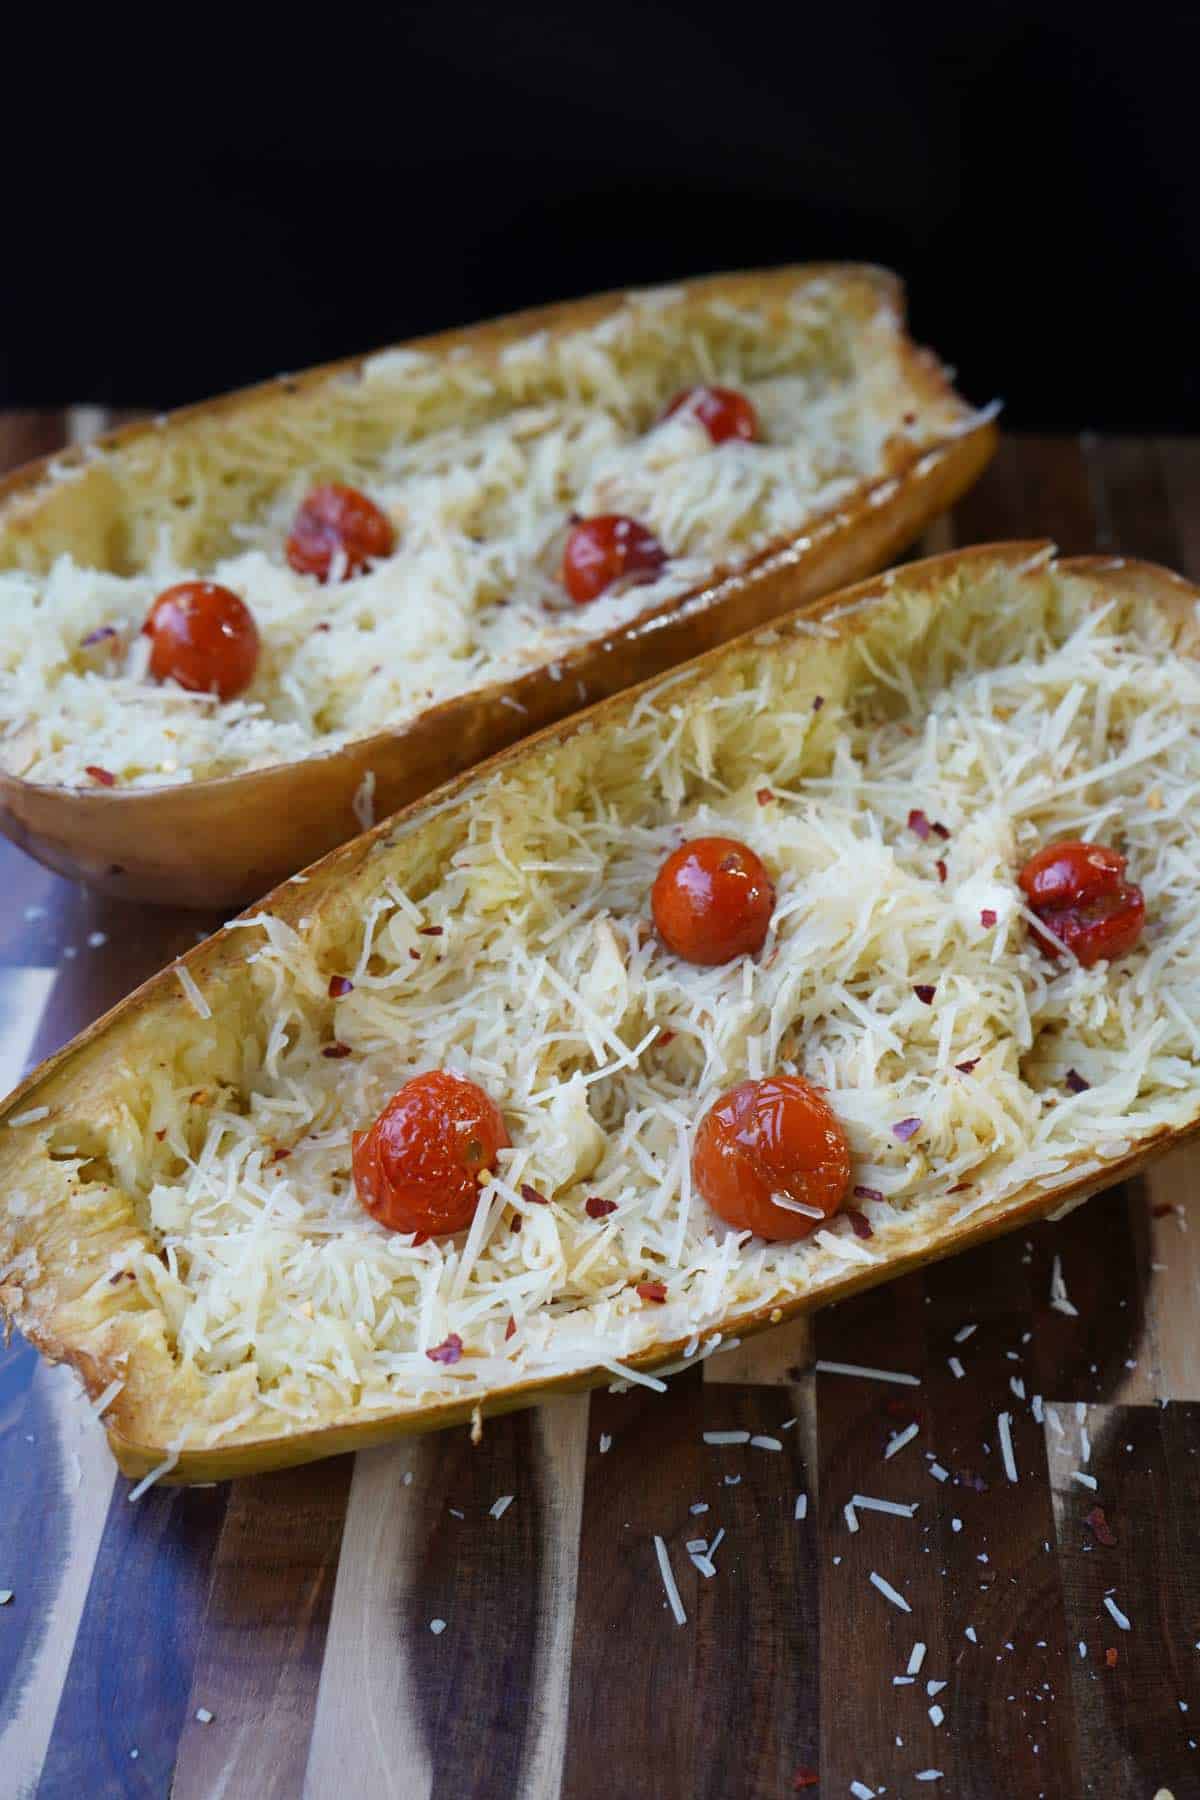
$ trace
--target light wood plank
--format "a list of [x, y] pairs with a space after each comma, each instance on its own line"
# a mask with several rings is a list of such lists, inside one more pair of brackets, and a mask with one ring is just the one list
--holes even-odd
[[437, 1483], [437, 1446], [424, 1439], [357, 1454], [355, 1463], [304, 1788], [308, 1800], [325, 1800], [335, 1794], [379, 1796], [379, 1800], [426, 1800], [432, 1791], [433, 1770], [407, 1677], [405, 1640], [397, 1625], [398, 1605], [406, 1587], [413, 1583], [420, 1553], [416, 1533], [422, 1496]]
[[1200, 1343], [1196, 1327], [1200, 1316], [1200, 1151], [1189, 1145], [1149, 1168], [1143, 1180], [1151, 1235], [1151, 1345], [1155, 1394], [1173, 1401], [1200, 1400]]
[[705, 1359], [702, 1372], [706, 1383], [733, 1385], [762, 1385], [784, 1387], [793, 1386], [811, 1366], [813, 1359], [812, 1319], [805, 1316], [755, 1336], [727, 1351], [721, 1350]]

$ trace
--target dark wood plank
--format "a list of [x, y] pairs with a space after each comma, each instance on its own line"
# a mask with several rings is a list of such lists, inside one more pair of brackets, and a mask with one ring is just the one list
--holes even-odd
[[[820, 1463], [817, 1508], [820, 1544], [821, 1791], [844, 1795], [852, 1781], [894, 1789], [920, 1769], [953, 1769], [949, 1744], [933, 1726], [921, 1698], [927, 1676], [944, 1677], [951, 1653], [938, 1558], [931, 1553], [926, 1525], [936, 1500], [925, 1459], [925, 1434], [888, 1460], [883, 1457], [888, 1441], [925, 1412], [925, 1389], [819, 1372], [816, 1377], [816, 1428]], [[817, 1360], [845, 1362], [925, 1377], [924, 1288], [919, 1275], [873, 1290], [819, 1314], [813, 1325]], [[862, 1512], [857, 1533], [850, 1532], [843, 1510], [854, 1494], [921, 1505], [915, 1520]], [[892, 1676], [904, 1674], [915, 1641], [929, 1646], [920, 1687], [895, 1689]], [[912, 1611], [900, 1611], [870, 1583], [874, 1570], [906, 1599]]]
[[[711, 1459], [704, 1445], [704, 1387], [698, 1370], [675, 1377], [667, 1397], [636, 1390], [618, 1397], [599, 1391], [592, 1397], [577, 1584], [567, 1735], [562, 1788], [563, 1800], [612, 1800], [613, 1795], [691, 1794], [698, 1638], [694, 1624], [699, 1580], [683, 1547], [710, 1515], [691, 1515], [692, 1503], [716, 1504], [724, 1473], [737, 1471], [719, 1457]], [[653, 1539], [655, 1533], [665, 1540], [689, 1625], [678, 1627], [666, 1605]], [[605, 1435], [613, 1441], [604, 1454], [599, 1445]]]
[[1088, 552], [1095, 548], [1094, 499], [1083, 449], [1079, 439], [1025, 435], [1003, 437], [997, 456], [976, 487], [956, 505], [953, 516], [956, 541], [962, 545], [1007, 539], [1052, 538], [1065, 556]]
[[1178, 550], [1176, 568], [1192, 580], [1200, 580], [1200, 439], [1171, 438], [1157, 440], [1168, 504]]
[[1179, 544], [1167, 488], [1165, 470], [1157, 445], [1153, 439], [1090, 437], [1083, 439], [1097, 520], [1096, 547], [1174, 567], [1179, 559]]
[[[695, 1632], [690, 1795], [721, 1800], [730, 1795], [786, 1795], [798, 1769], [819, 1766], [819, 1603], [815, 1471], [806, 1470], [798, 1427], [781, 1428], [793, 1413], [790, 1390], [706, 1382], [703, 1392], [704, 1431], [745, 1431], [777, 1440], [783, 1447], [779, 1452], [753, 1446], [705, 1447], [707, 1514], [689, 1516], [686, 1538], [712, 1540], [725, 1531], [713, 1559], [717, 1574], [697, 1581], [688, 1629]], [[812, 1511], [803, 1522], [793, 1516], [799, 1492], [809, 1492]]]
[[[1108, 1190], [1057, 1223], [1042, 1224], [1028, 1233], [1031, 1259], [1029, 1271], [1035, 1329], [1031, 1369], [1036, 1388], [1048, 1399], [1095, 1402], [1147, 1396], [1151, 1373], [1151, 1349], [1146, 1336], [1146, 1305], [1150, 1277], [1149, 1216], [1140, 1182]], [[1057, 1310], [1050, 1301], [1056, 1258], [1069, 1301], [1078, 1316]]]
[[[205, 1800], [214, 1793], [255, 1794], [257, 1800], [290, 1800], [303, 1786], [354, 1458], [345, 1456], [294, 1471], [234, 1483], [215, 1557], [211, 1590], [194, 1668], [172, 1791], [173, 1800]], [[201, 1708], [214, 1716], [208, 1723], [195, 1717]]]
[[[1063, 1796], [1077, 1792], [1079, 1774], [1069, 1706], [1065, 1701], [1069, 1639], [1054, 1546], [1053, 1504], [1044, 1437], [1034, 1414], [1033, 1340], [1030, 1295], [1031, 1253], [1023, 1236], [1008, 1236], [973, 1253], [932, 1266], [926, 1273], [928, 1354], [925, 1390], [931, 1415], [930, 1443], [949, 1479], [936, 1485], [945, 1604], [952, 1619], [953, 1676], [940, 1701], [957, 1762], [950, 1791], [966, 1800], [989, 1800], [1007, 1794]], [[1004, 1465], [999, 1419], [1007, 1413], [1018, 1482], [1010, 1482]], [[956, 1357], [964, 1373], [956, 1376], [949, 1358]], [[957, 1341], [970, 1324], [976, 1331]]]
[[4, 472], [62, 448], [69, 440], [67, 415], [59, 411], [10, 410], [0, 412], [0, 472]]
[[[1072, 1480], [1070, 1470], [1078, 1466], [1077, 1425], [1068, 1408], [1068, 1443], [1055, 1455], [1058, 1549], [1074, 1652], [1071, 1663], [1073, 1693], [1085, 1773], [1084, 1793], [1108, 1800], [1138, 1800], [1165, 1787], [1179, 1799], [1200, 1792], [1200, 1752], [1195, 1748], [1200, 1722], [1200, 1660], [1195, 1649], [1198, 1569], [1194, 1527], [1196, 1475], [1183, 1434], [1194, 1437], [1195, 1419], [1187, 1420], [1169, 1450], [1160, 1409], [1151, 1407], [1089, 1409], [1090, 1471], [1099, 1486], [1094, 1493]], [[1127, 1631], [1107, 1611], [1105, 1597], [1110, 1596], [1130, 1622]], [[1099, 1504], [1108, 1533], [1100, 1534], [1086, 1520]]]
[[168, 1791], [191, 1688], [193, 1666], [214, 1553], [227, 1502], [228, 1488], [152, 1489], [131, 1507], [128, 1483], [117, 1482], [37, 1794], [39, 1800], [73, 1800], [134, 1795], [161, 1796]]

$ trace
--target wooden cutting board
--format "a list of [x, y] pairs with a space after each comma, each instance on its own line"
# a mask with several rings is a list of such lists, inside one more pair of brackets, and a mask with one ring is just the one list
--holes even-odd
[[[1068, 1217], [883, 1288], [673, 1379], [666, 1395], [595, 1393], [489, 1423], [479, 1450], [458, 1432], [226, 1487], [152, 1491], [133, 1506], [65, 1372], [48, 1370], [18, 1338], [0, 1361], [0, 1587], [13, 1595], [0, 1609], [0, 1793], [49, 1799], [173, 1793], [177, 1800], [403, 1796], [405, 1800], [747, 1800], [814, 1792], [986, 1800], [1200, 1796], [1200, 1149]], [[1067, 553], [1096, 547], [1149, 556], [1200, 578], [1200, 441], [1009, 438], [985, 480], [923, 547], [1049, 533]], [[0, 1073], [6, 1086], [212, 923], [95, 900], [5, 847], [0, 854]], [[110, 422], [93, 411], [0, 417], [0, 462], [14, 462]], [[919, 1387], [814, 1372], [816, 1358], [916, 1374]], [[678, 1626], [667, 1608], [653, 1541], [666, 1540], [688, 1622]], [[843, 1510], [853, 1494], [918, 1505], [914, 1518], [861, 1509], [852, 1534]], [[735, 1429], [779, 1440], [781, 1450], [706, 1445], [703, 1433]], [[712, 1579], [695, 1571], [684, 1545], [721, 1530]], [[1008, 1411], [1019, 1481], [1005, 1479], [998, 1440], [998, 1413]], [[1076, 1317], [1049, 1306], [1056, 1255]], [[873, 1570], [903, 1597], [903, 1612], [869, 1582]], [[918, 1431], [887, 1459], [887, 1442], [913, 1423]]]

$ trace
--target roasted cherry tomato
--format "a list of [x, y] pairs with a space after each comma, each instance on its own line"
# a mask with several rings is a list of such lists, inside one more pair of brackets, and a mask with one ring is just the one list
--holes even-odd
[[[692, 1170], [696, 1188], [715, 1212], [731, 1226], [769, 1239], [790, 1241], [804, 1238], [838, 1210], [850, 1182], [850, 1158], [845, 1136], [832, 1109], [815, 1089], [799, 1077], [776, 1075], [740, 1083], [717, 1100], [701, 1121], [693, 1147]], [[779, 1203], [791, 1201], [810, 1210], [802, 1213]]]
[[173, 679], [188, 691], [215, 692], [224, 701], [243, 693], [253, 679], [259, 655], [260, 638], [251, 613], [239, 597], [224, 586], [205, 581], [189, 581], [172, 586], [158, 596], [142, 628], [151, 638], [150, 673], [158, 680]]
[[414, 1076], [393, 1096], [369, 1130], [354, 1134], [352, 1149], [353, 1176], [357, 1195], [364, 1208], [383, 1225], [400, 1232], [444, 1235], [461, 1230], [470, 1224], [480, 1197], [480, 1173], [494, 1171], [497, 1151], [511, 1144], [500, 1111], [486, 1093], [474, 1083], [446, 1071], [433, 1071]]
[[667, 561], [666, 551], [652, 533], [633, 519], [619, 515], [599, 515], [574, 524], [567, 539], [562, 564], [562, 581], [571, 599], [577, 604], [585, 604], [595, 599], [618, 581], [645, 582], [655, 578]]
[[775, 903], [775, 888], [761, 859], [745, 844], [725, 837], [705, 837], [688, 841], [666, 858], [654, 882], [651, 898], [653, 918], [661, 940], [676, 955], [695, 964], [714, 966], [760, 950], [765, 939]]
[[689, 410], [705, 428], [713, 444], [720, 444], [730, 439], [757, 441], [761, 434], [756, 410], [747, 396], [735, 389], [712, 385], [700, 385], [680, 392], [672, 399], [661, 417], [666, 419], [685, 409]]
[[[1145, 902], [1141, 888], [1125, 880], [1126, 857], [1108, 847], [1083, 842], [1067, 842], [1046, 846], [1031, 858], [1019, 876], [1019, 884], [1038, 919], [1072, 952], [1084, 968], [1127, 954], [1138, 941], [1145, 919]], [[1058, 945], [1035, 931], [1039, 948], [1049, 957], [1058, 958]]]
[[328, 581], [335, 558], [341, 553], [341, 579], [360, 574], [370, 562], [389, 556], [395, 547], [395, 533], [389, 517], [368, 497], [350, 486], [331, 483], [315, 487], [306, 497], [297, 512], [286, 546], [287, 561], [297, 573], [314, 575], [322, 582]]

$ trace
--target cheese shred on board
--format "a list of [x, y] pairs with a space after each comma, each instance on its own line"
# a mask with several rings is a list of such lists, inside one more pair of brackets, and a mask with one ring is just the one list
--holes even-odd
[[[625, 1360], [658, 1343], [706, 1344], [732, 1318], [919, 1249], [1017, 1190], [1097, 1172], [1141, 1138], [1195, 1119], [1200, 1058], [1200, 928], [1195, 822], [1200, 783], [1200, 662], [1172, 647], [1164, 613], [1037, 559], [1002, 566], [981, 556], [934, 608], [898, 584], [857, 633], [805, 621], [629, 701], [616, 726], [591, 723], [384, 831], [350, 883], [321, 890], [302, 934], [270, 909], [245, 917], [229, 940], [245, 962], [201, 973], [213, 1016], [200, 1020], [178, 989], [84, 1088], [88, 1104], [56, 1113], [47, 1175], [75, 1177], [73, 1208], [98, 1230], [124, 1219], [119, 1285], [104, 1271], [79, 1301], [98, 1355], [117, 1313], [161, 1337], [208, 1441], [374, 1409], [396, 1411]], [[763, 1071], [793, 1071], [822, 1086], [848, 1137], [869, 1240], [838, 1216], [801, 1243], [766, 1242], [723, 1226], [693, 1189], [689, 1165], [695, 1123], [721, 1091]], [[485, 1179], [469, 1230], [422, 1243], [380, 1227], [358, 1204], [350, 1174], [351, 1138], [416, 1071], [451, 1069], [480, 1084], [503, 1110], [511, 1141]], [[649, 888], [665, 855], [688, 834], [741, 838], [772, 870], [778, 901], [762, 953], [711, 969], [665, 954], [647, 928]], [[1015, 874], [1037, 846], [1072, 837], [1119, 844], [1146, 896], [1147, 928], [1132, 954], [1089, 969], [1045, 958], [1027, 930]], [[20, 1197], [10, 1196], [4, 1252], [24, 1246]], [[430, 1360], [454, 1334], [458, 1360]], [[942, 831], [913, 830], [917, 809]]]
[[[494, 359], [391, 350], [368, 360], [357, 385], [334, 384], [328, 416], [306, 416], [308, 467], [298, 474], [286, 418], [241, 445], [237, 465], [182, 452], [156, 476], [168, 525], [139, 550], [136, 574], [113, 574], [60, 557], [46, 573], [0, 572], [6, 632], [0, 658], [0, 755], [8, 772], [39, 783], [90, 786], [88, 768], [100, 767], [124, 786], [164, 786], [293, 761], [408, 722], [440, 701], [554, 662], [801, 530], [860, 484], [888, 476], [896, 447], [919, 448], [969, 429], [979, 419], [950, 394], [920, 398], [897, 372], [899, 329], [886, 307], [864, 322], [845, 315], [837, 282], [808, 279], [785, 304], [759, 308], [711, 298], [700, 308], [673, 289], [635, 297], [593, 328], [515, 340]], [[163, 588], [201, 575], [231, 589], [251, 608], [262, 642], [258, 671], [244, 695], [226, 702], [147, 677], [151, 644], [140, 628]], [[325, 585], [288, 567], [283, 546], [298, 502], [316, 479], [358, 483], [393, 521], [396, 552], [352, 580]], [[633, 517], [656, 535], [670, 559], [657, 579], [574, 607], [558, 577], [569, 516], [616, 513]], [[685, 385], [727, 383], [746, 393], [760, 417], [763, 441], [713, 444], [692, 411], [661, 420], [664, 405]], [[193, 522], [227, 515], [245, 483], [243, 463], [275, 493], [247, 500], [218, 549]], [[363, 450], [361, 420], [388, 420], [390, 440]], [[125, 453], [137, 478], [138, 447]]]

